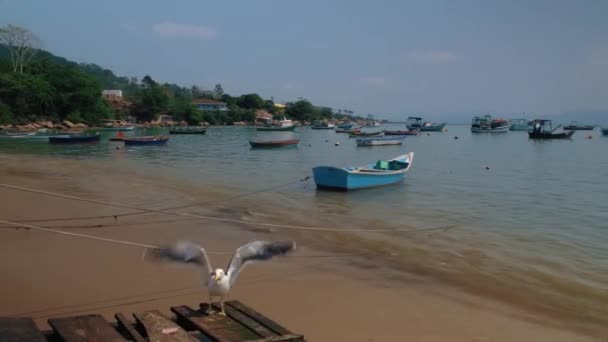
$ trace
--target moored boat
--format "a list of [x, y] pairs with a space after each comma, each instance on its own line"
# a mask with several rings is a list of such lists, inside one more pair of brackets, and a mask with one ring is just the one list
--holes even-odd
[[574, 133], [574, 131], [555, 132], [561, 125], [552, 130], [552, 125], [551, 120], [542, 120], [538, 119], [533, 121], [533, 127], [532, 131], [528, 132], [529, 136], [529, 139], [567, 139], [571, 138]]
[[325, 122], [317, 122], [310, 127], [313, 129], [334, 129], [336, 126], [333, 124]]
[[602, 131], [602, 135], [607, 136], [608, 136], [608, 128], [602, 128], [601, 131]]
[[490, 115], [486, 115], [484, 116], [477, 116], [473, 118], [471, 126], [471, 132], [476, 133], [505, 133], [509, 131], [509, 123], [507, 120], [500, 118], [494, 118]]
[[382, 131], [368, 132], [362, 132], [362, 131], [350, 133], [349, 136], [350, 137], [379, 137], [384, 136], [385, 132], [383, 129]]
[[408, 130], [431, 131], [442, 131], [446, 124], [447, 123], [436, 123], [423, 121], [423, 119], [419, 117], [408, 117], [406, 125]]
[[343, 168], [328, 166], [320, 166], [313, 168], [313, 175], [317, 188], [322, 189], [332, 189], [345, 191], [389, 185], [402, 181], [406, 173], [412, 165], [414, 154], [415, 153], [411, 152], [388, 160], [379, 160], [375, 163], [360, 167], [349, 167]]
[[526, 119], [523, 118], [519, 119], [513, 119], [509, 120], [510, 127], [509, 128], [510, 131], [528, 131], [531, 129], [530, 122]]
[[167, 143], [170, 137], [167, 136], [142, 136], [138, 137], [124, 137], [122, 140], [125, 145], [163, 145]]
[[347, 129], [340, 129], [336, 128], [336, 133], [349, 133], [347, 134], [356, 133], [360, 133], [362, 128], [360, 127], [355, 127], [357, 128]]
[[385, 135], [390, 136], [403, 136], [414, 135], [418, 135], [420, 131], [418, 130], [404, 130], [388, 131], [389, 130], [385, 131]]
[[5, 138], [28, 138], [36, 135], [36, 132], [2, 132], [4, 133], [0, 134], [0, 137]]
[[569, 125], [565, 126], [563, 129], [567, 131], [584, 130], [594, 130], [595, 126], [591, 125], [580, 124], [576, 121], [572, 121]]
[[68, 134], [64, 135], [52, 136], [48, 137], [48, 139], [51, 144], [69, 144], [90, 143], [95, 143], [99, 142], [100, 138], [100, 134]]
[[289, 120], [285, 118], [284, 119], [280, 121], [277, 125], [272, 125], [260, 126], [255, 128], [259, 131], [291, 131], [295, 130], [296, 126], [293, 122], [292, 120]]
[[132, 131], [136, 128], [135, 127], [134, 125], [124, 125], [122, 121], [118, 120], [101, 120], [106, 123], [101, 127], [100, 126], [100, 130], [105, 131]]
[[203, 127], [175, 127], [169, 129], [169, 133], [174, 135], [179, 134], [206, 134], [207, 130], [207, 128]]
[[251, 147], [256, 148], [265, 147], [263, 148], [274, 147], [292, 146], [298, 144], [300, 140], [298, 139], [287, 139], [283, 140], [265, 140], [249, 141]]
[[403, 143], [405, 136], [390, 136], [388, 137], [382, 137], [364, 138], [360, 138], [356, 139], [357, 146], [371, 146], [394, 145], [399, 145]]

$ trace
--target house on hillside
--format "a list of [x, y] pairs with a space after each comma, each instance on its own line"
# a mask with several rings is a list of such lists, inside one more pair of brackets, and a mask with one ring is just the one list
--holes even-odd
[[192, 102], [197, 108], [198, 109], [208, 111], [228, 111], [228, 108], [225, 102], [217, 101], [212, 99], [202, 98], [200, 99], [196, 99]]
[[102, 96], [109, 99], [118, 98], [122, 98], [123, 96], [122, 90], [102, 90]]

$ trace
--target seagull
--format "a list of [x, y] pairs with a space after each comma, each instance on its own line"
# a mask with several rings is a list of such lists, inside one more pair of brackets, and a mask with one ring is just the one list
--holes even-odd
[[[193, 264], [203, 268], [203, 284], [207, 286], [210, 304], [214, 297], [220, 297], [220, 302], [221, 310], [220, 314], [225, 316], [224, 305], [224, 301], [236, 281], [241, 270], [247, 265], [259, 261], [265, 261], [277, 256], [286, 254], [296, 249], [296, 245], [295, 241], [254, 241], [246, 244], [236, 249], [230, 261], [226, 271], [220, 268], [214, 270], [205, 249], [197, 244], [189, 241], [180, 241], [170, 246], [145, 250], [144, 257], [145, 260], [163, 261], [170, 261], [188, 264]], [[209, 304], [208, 314], [215, 313]]]

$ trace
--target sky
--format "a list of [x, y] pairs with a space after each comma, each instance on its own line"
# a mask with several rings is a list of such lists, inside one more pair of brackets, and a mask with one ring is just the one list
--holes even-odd
[[256, 93], [279, 102], [305, 98], [316, 104], [397, 120], [415, 114], [448, 119], [489, 112], [507, 116], [535, 113], [550, 115], [580, 111], [608, 111], [608, 0], [414, 0], [309, 0], [305, 1], [273, 0], [211, 1], [199, 0], [103, 0], [0, 0], [0, 25], [13, 24], [25, 27], [39, 36], [45, 49], [74, 61], [100, 64], [122, 76], [142, 77], [148, 73], [155, 80], [188, 86], [196, 84], [210, 90], [218, 82], [229, 94]]

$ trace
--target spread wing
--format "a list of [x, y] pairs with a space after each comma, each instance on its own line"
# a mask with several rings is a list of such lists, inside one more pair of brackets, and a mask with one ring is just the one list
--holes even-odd
[[285, 254], [296, 249], [296, 245], [295, 241], [276, 241], [272, 242], [266, 241], [253, 241], [238, 248], [235, 252], [229, 264], [227, 275], [229, 277], [231, 286], [235, 283], [240, 271], [248, 264], [259, 261], [263, 261], [271, 259], [272, 257]]
[[162, 247], [155, 249], [146, 249], [144, 256], [144, 260], [159, 261], [168, 261], [185, 264], [193, 264], [205, 268], [205, 273], [210, 273], [213, 269], [210, 261], [205, 249], [192, 242], [186, 241], [180, 241], [170, 246]]

